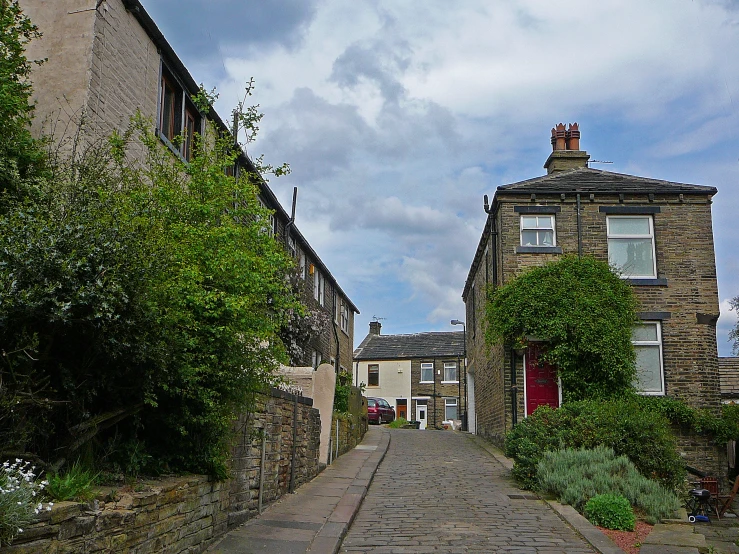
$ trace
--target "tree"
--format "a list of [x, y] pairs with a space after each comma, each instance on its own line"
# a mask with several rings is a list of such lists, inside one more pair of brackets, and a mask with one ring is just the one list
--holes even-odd
[[25, 55], [26, 43], [40, 36], [38, 30], [24, 14], [16, 0], [0, 0], [0, 210], [2, 210], [2, 197], [6, 194], [24, 194], [32, 185], [38, 174], [43, 168], [43, 153], [38, 144], [32, 137], [28, 127], [32, 117], [33, 107], [30, 101], [32, 90], [29, 77], [33, 63], [28, 60]]
[[[86, 453], [128, 471], [185, 470], [224, 476], [232, 422], [240, 411], [249, 409], [251, 396], [273, 381], [273, 370], [287, 359], [279, 334], [290, 313], [301, 310], [287, 277], [294, 261], [264, 229], [271, 213], [258, 202], [256, 176], [245, 171], [237, 180], [224, 170], [233, 165], [235, 154], [229, 139], [217, 139], [213, 128], [207, 137], [196, 137], [196, 154], [188, 164], [181, 163], [152, 133], [153, 125], [138, 117], [125, 135], [77, 149], [72, 159], [51, 158], [48, 175], [37, 183], [37, 195], [9, 200], [7, 212], [0, 214], [0, 343], [3, 347], [0, 399], [0, 445], [7, 452], [30, 452], [57, 465]], [[143, 144], [147, 153], [143, 164], [127, 153], [134, 144]]]
[[[739, 322], [738, 320], [734, 328], [730, 330], [729, 335], [729, 340], [734, 342], [733, 348], [733, 352], [735, 355], [739, 355]], [[731, 309], [738, 313], [739, 313], [739, 296], [738, 296], [730, 300]]]
[[509, 345], [524, 346], [530, 336], [547, 341], [543, 358], [555, 366], [561, 381], [565, 400], [574, 400], [617, 396], [633, 389], [635, 374], [635, 355], [631, 339], [632, 328], [636, 321], [637, 302], [630, 285], [611, 270], [607, 263], [588, 257], [566, 256], [554, 262], [530, 270], [502, 287], [490, 290], [487, 308], [487, 338], [490, 344], [501, 340]]

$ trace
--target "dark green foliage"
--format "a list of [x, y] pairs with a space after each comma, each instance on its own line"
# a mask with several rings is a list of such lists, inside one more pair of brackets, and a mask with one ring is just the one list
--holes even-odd
[[[279, 243], [263, 230], [270, 213], [260, 205], [252, 176], [244, 175], [238, 182], [223, 172], [233, 161], [225, 142], [198, 142], [197, 156], [184, 166], [151, 134], [152, 124], [138, 120], [128, 136], [112, 138], [111, 143], [77, 149], [77, 157], [52, 164], [49, 178], [40, 181], [35, 196], [13, 201], [5, 215], [0, 214], [0, 341], [6, 354], [2, 358], [3, 399], [0, 403], [0, 444], [12, 452], [32, 452], [59, 466], [85, 446], [124, 471], [189, 470], [225, 477], [230, 432], [236, 412], [248, 408], [253, 393], [270, 383], [273, 369], [286, 358], [278, 334], [288, 311], [300, 309], [286, 278], [292, 262]], [[129, 159], [126, 153], [133, 136], [145, 146], [146, 159], [143, 165]]]
[[633, 515], [632, 506], [636, 507], [642, 511], [648, 520], [654, 522], [673, 515], [680, 505], [677, 496], [658, 483], [650, 480], [640, 474], [632, 462], [624, 456], [616, 456], [612, 448], [603, 446], [597, 446], [592, 449], [567, 449], [545, 453], [537, 468], [537, 488], [543, 492], [553, 494], [564, 503], [571, 505], [582, 512], [589, 500], [601, 494], [616, 494], [626, 499], [624, 512]]
[[0, 0], [0, 213], [4, 210], [5, 196], [26, 196], [43, 170], [44, 156], [37, 143], [32, 138], [28, 128], [34, 110], [30, 102], [32, 90], [29, 80], [32, 64], [25, 56], [25, 47], [28, 42], [40, 36], [38, 30], [22, 12], [16, 0]]
[[584, 514], [589, 521], [595, 525], [609, 529], [618, 530], [633, 531], [635, 524], [635, 518], [632, 507], [627, 499], [620, 495], [614, 494], [599, 494], [590, 499], [585, 506], [584, 510]]
[[530, 270], [502, 287], [490, 290], [487, 312], [487, 340], [492, 343], [502, 340], [509, 345], [524, 346], [529, 335], [547, 342], [543, 358], [554, 365], [561, 380], [564, 400], [617, 397], [632, 389], [635, 376], [635, 355], [631, 340], [632, 327], [636, 321], [637, 303], [630, 285], [613, 272], [606, 263], [590, 257], [565, 256], [554, 262]]
[[335, 388], [334, 407], [333, 406], [334, 411], [342, 413], [350, 413], [349, 400], [351, 389], [351, 376], [349, 372], [341, 370], [337, 376]]
[[537, 466], [545, 452], [551, 452], [566, 448], [593, 448], [599, 445], [611, 447], [617, 455], [626, 455], [644, 476], [657, 481], [672, 489], [680, 483], [685, 473], [683, 463], [676, 449], [676, 444], [667, 419], [661, 414], [644, 409], [637, 398], [630, 398], [608, 401], [583, 401], [567, 403], [555, 410], [547, 406], [542, 406], [511, 430], [506, 437], [506, 455], [515, 459], [513, 474], [526, 488], [535, 488], [537, 483]]
[[729, 440], [737, 440], [739, 436], [739, 406], [733, 405], [724, 405], [720, 416], [708, 410], [692, 408], [679, 399], [668, 397], [640, 397], [639, 401], [643, 408], [664, 415], [669, 421], [675, 425], [688, 428], [696, 433], [713, 435], [716, 443], [722, 445]]

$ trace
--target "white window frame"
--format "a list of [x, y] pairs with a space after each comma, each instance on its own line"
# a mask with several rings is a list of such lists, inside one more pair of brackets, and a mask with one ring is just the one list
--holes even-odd
[[[551, 248], [555, 247], [557, 243], [556, 238], [556, 219], [555, 214], [522, 214], [520, 218], [520, 245], [524, 247], [538, 247]], [[523, 235], [524, 231], [536, 231], [537, 244], [524, 244]], [[552, 244], [550, 245], [540, 243], [540, 238], [539, 231], [551, 231], [552, 233]], [[534, 227], [524, 227], [524, 218], [536, 218], [537, 225]], [[539, 218], [549, 218], [551, 223], [551, 227], [539, 226]]]
[[[448, 396], [445, 400], [445, 412], [444, 417], [445, 415], [444, 421], [459, 420], [459, 412], [458, 399], [455, 397], [450, 398]], [[453, 406], [457, 413], [457, 417], [453, 418], [448, 418], [448, 409]]]
[[665, 393], [664, 370], [662, 332], [662, 325], [660, 321], [642, 321], [637, 324], [639, 326], [656, 326], [657, 335], [657, 339], [653, 341], [641, 341], [633, 340], [631, 341], [635, 349], [648, 347], [649, 348], [657, 348], [659, 353], [659, 365], [660, 387], [660, 391], [643, 391], [638, 389], [638, 382], [637, 385], [637, 389], [640, 394], [644, 395], [663, 396]]
[[348, 334], [349, 324], [349, 311], [347, 306], [343, 299], [340, 299], [340, 327], [342, 331]]
[[[380, 385], [380, 370], [379, 372], [380, 367], [379, 364], [368, 364], [368, 381], [367, 386], [370, 387], [379, 387]], [[376, 369], [377, 379], [377, 383], [375, 384], [371, 384], [370, 381], [370, 377], [372, 369]]]
[[[459, 364], [455, 361], [450, 362], [444, 362], [444, 379], [441, 384], [446, 384], [451, 383], [455, 384], [459, 383], [459, 375], [458, 368]], [[447, 370], [453, 368], [458, 378], [453, 380], [448, 379]]]
[[301, 251], [300, 254], [300, 275], [303, 280], [305, 280], [307, 275], [307, 262], [305, 253]]
[[[656, 259], [656, 250], [654, 232], [654, 219], [652, 215], [646, 214], [641, 214], [637, 215], [607, 215], [606, 221], [607, 225], [607, 239], [609, 254], [609, 262], [612, 266], [617, 267], [622, 274], [622, 278], [632, 279], [635, 278], [645, 278], [650, 279], [657, 278]], [[616, 265], [611, 259], [610, 249], [611, 241], [618, 241], [633, 239], [648, 239], [651, 241], [652, 253], [652, 273], [644, 275], [636, 274], [626, 274], [621, 267]], [[649, 234], [634, 234], [624, 235], [611, 233], [611, 221], [617, 219], [647, 219], [649, 223]]]
[[315, 268], [313, 277], [314, 281], [314, 298], [318, 301], [321, 306], [324, 306], [325, 300], [325, 280], [318, 268]]
[[[421, 362], [421, 370], [420, 383], [433, 383], [434, 371], [434, 364], [431, 362]], [[429, 370], [430, 368], [432, 379], [430, 380], [423, 380], [424, 374], [424, 369]]]
[[338, 324], [340, 317], [340, 299], [337, 290], [333, 289], [332, 293], [334, 312], [334, 322]]

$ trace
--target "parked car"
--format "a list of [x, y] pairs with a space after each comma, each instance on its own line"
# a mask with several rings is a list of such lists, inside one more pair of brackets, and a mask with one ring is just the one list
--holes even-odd
[[392, 423], [396, 417], [394, 408], [383, 398], [367, 398], [368, 412], [368, 420], [370, 424]]

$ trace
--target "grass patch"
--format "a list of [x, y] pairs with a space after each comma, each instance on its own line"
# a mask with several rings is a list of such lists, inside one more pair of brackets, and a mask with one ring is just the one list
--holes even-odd
[[98, 474], [83, 467], [79, 462], [75, 462], [66, 472], [47, 475], [48, 484], [46, 491], [47, 495], [55, 500], [64, 501], [86, 501], [92, 499], [94, 495], [92, 488], [98, 476]]

